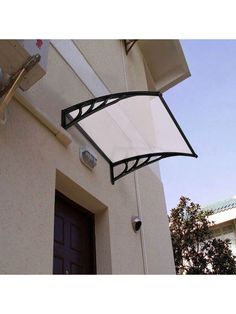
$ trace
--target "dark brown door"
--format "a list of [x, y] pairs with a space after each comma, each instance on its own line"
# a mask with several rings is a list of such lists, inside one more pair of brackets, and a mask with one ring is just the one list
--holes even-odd
[[54, 235], [54, 249], [53, 272], [55, 274], [96, 274], [95, 251], [94, 219], [94, 214], [91, 213], [68, 199], [60, 193], [56, 191], [55, 208]]

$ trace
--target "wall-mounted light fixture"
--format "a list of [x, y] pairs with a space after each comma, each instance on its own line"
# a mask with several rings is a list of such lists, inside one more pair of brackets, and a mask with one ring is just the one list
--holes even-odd
[[86, 165], [91, 171], [97, 164], [97, 158], [93, 151], [91, 151], [88, 147], [84, 146], [80, 147], [80, 159], [84, 165]]
[[142, 223], [141, 219], [137, 216], [132, 216], [131, 220], [132, 224], [132, 226], [135, 232], [139, 231], [141, 227]]

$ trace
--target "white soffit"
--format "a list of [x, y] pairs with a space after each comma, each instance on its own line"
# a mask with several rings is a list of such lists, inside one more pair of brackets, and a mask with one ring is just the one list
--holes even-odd
[[209, 221], [213, 221], [216, 224], [222, 223], [236, 218], [236, 208], [232, 208], [232, 209], [220, 212], [209, 216]]
[[179, 40], [138, 40], [138, 44], [144, 57], [145, 63], [148, 69], [149, 75], [151, 74], [154, 84], [156, 90], [163, 92], [167, 90], [190, 76], [191, 75]]

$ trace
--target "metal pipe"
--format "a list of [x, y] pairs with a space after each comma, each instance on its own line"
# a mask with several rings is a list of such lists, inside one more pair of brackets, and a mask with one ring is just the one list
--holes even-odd
[[[140, 230], [141, 246], [142, 250], [142, 254], [143, 264], [144, 274], [148, 274], [148, 265], [147, 260], [146, 247], [144, 233], [145, 224], [142, 224], [142, 226]], [[137, 210], [139, 218], [143, 221], [142, 212], [141, 201], [139, 187], [138, 180], [138, 176], [137, 172], [134, 172], [134, 176], [135, 188], [137, 204]]]
[[5, 95], [4, 97], [0, 104], [0, 119], [3, 124], [7, 123], [6, 122], [6, 108], [9, 103], [11, 100], [24, 77], [25, 74], [29, 71], [39, 62], [41, 58], [39, 54], [37, 54], [28, 58], [28, 59], [22, 67], [21, 69], [20, 69], [14, 74], [10, 77], [8, 85], [3, 89], [2, 88], [0, 97], [3, 97], [3, 95]]
[[[146, 250], [146, 246], [144, 236], [144, 224], [142, 224], [142, 226], [140, 230], [140, 234], [141, 248], [142, 254], [143, 266], [144, 274], [148, 274], [148, 267]], [[142, 211], [140, 194], [138, 180], [138, 175], [135, 171], [134, 173], [135, 191], [136, 194], [137, 210], [138, 215], [142, 221]], [[125, 83], [127, 91], [128, 91], [128, 84], [126, 71], [125, 62], [124, 58], [125, 58], [123, 47], [121, 42], [121, 45], [122, 57], [124, 73]]]
[[26, 70], [24, 67], [19, 73], [13, 84], [3, 99], [0, 105], [0, 113], [1, 121], [5, 122], [6, 120], [6, 115], [5, 110], [7, 106], [14, 94], [16, 90], [26, 71]]

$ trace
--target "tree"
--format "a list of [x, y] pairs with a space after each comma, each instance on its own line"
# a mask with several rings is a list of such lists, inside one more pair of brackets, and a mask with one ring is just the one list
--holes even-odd
[[214, 223], [209, 221], [208, 217], [212, 214], [212, 211], [203, 211], [199, 204], [194, 203], [188, 198], [182, 196], [177, 207], [172, 209], [169, 218], [169, 224], [174, 254], [175, 264], [177, 274], [236, 274], [236, 258], [230, 249], [230, 240], [224, 240], [212, 238], [212, 233], [210, 228]]

